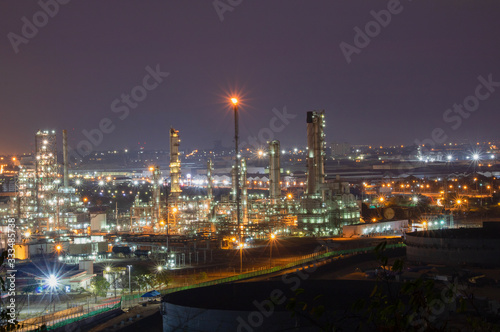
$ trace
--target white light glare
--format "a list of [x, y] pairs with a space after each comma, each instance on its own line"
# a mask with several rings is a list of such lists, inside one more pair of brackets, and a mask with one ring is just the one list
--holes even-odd
[[56, 288], [58, 284], [58, 280], [56, 276], [52, 274], [51, 274], [47, 280], [47, 282], [48, 286], [52, 288]]

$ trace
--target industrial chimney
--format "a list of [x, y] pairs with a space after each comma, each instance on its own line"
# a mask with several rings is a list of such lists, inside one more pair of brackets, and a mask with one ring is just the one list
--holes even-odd
[[269, 145], [269, 196], [273, 203], [280, 198], [281, 194], [280, 177], [280, 142], [277, 140], [273, 140], [268, 143]]
[[68, 143], [67, 130], [63, 130], [63, 180], [64, 188], [68, 188], [69, 186], [69, 180], [68, 169], [69, 165], [68, 156]]
[[325, 123], [324, 114], [324, 110], [322, 111], [311, 111], [307, 112], [307, 140], [308, 144], [307, 159], [307, 166], [308, 170], [307, 179], [307, 195], [310, 197], [320, 194], [321, 186], [325, 182], [324, 165], [324, 157], [325, 153], [324, 148], [324, 136], [325, 138], [324, 129]]
[[170, 163], [169, 168], [170, 166], [171, 188], [170, 193], [171, 197], [175, 198], [179, 197], [182, 191], [180, 185], [181, 166], [179, 156], [179, 146], [180, 144], [179, 131], [172, 128], [170, 130]]

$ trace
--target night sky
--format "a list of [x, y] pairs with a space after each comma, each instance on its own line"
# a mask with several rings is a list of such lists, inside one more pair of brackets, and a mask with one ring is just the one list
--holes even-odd
[[[250, 135], [267, 139], [270, 133], [286, 147], [306, 144], [305, 124], [306, 110], [326, 109], [327, 117], [327, 141], [349, 142], [355, 144], [407, 144], [430, 137], [434, 128], [442, 128], [448, 139], [498, 139], [500, 87], [482, 88], [481, 94], [490, 93], [466, 119], [444, 121], [443, 116], [448, 108], [474, 94], [479, 83], [478, 75], [500, 83], [500, 1], [468, 1], [404, 0], [396, 7], [394, 1], [238, 0], [221, 0], [218, 4], [240, 4], [222, 13], [216, 10], [212, 0], [168, 1], [153, 0], [61, 1], [57, 12], [46, 20], [37, 1], [0, 1], [0, 122], [0, 153], [32, 152], [35, 131], [39, 129], [69, 129], [71, 146], [76, 147], [84, 138], [82, 131], [98, 128], [102, 119], [115, 129], [104, 134], [102, 141], [92, 145], [93, 150], [112, 148], [168, 148], [168, 129], [172, 126], [181, 131], [182, 149], [211, 148], [216, 139], [228, 146], [232, 145], [233, 117], [226, 98], [236, 91], [242, 100], [240, 122], [242, 142]], [[374, 19], [371, 11], [387, 10], [389, 4], [395, 12], [386, 26], [372, 31], [369, 43], [352, 55], [349, 64], [340, 47], [342, 42], [355, 46], [355, 26], [365, 31], [365, 25]], [[146, 81], [151, 91], [141, 89], [148, 65], [153, 72], [158, 65], [163, 76], [159, 84], [152, 78]], [[23, 39], [23, 17], [31, 24], [35, 16], [40, 26], [29, 38]], [[131, 94], [132, 90], [145, 99], [129, 107], [120, 99], [122, 94]], [[288, 114], [297, 115], [283, 127], [280, 121], [272, 120], [278, 110], [281, 114], [285, 107]], [[56, 0], [41, 0], [51, 4]], [[111, 108], [116, 99], [115, 112]]]

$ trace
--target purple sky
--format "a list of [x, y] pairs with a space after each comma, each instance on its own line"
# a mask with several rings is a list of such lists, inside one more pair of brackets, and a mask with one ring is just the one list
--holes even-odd
[[[298, 115], [280, 131], [273, 134], [284, 146], [305, 145], [305, 115], [308, 110], [325, 109], [327, 116], [327, 141], [347, 141], [354, 144], [407, 144], [430, 137], [434, 128], [441, 127], [450, 139], [498, 139], [500, 87], [479, 104], [479, 108], [455, 129], [442, 118], [446, 110], [475, 92], [479, 74], [500, 82], [499, 58], [500, 1], [479, 1], [435, 0], [401, 1], [400, 13], [392, 15], [391, 21], [348, 64], [339, 46], [342, 41], [354, 45], [355, 26], [362, 28], [373, 18], [369, 11], [386, 9], [389, 1], [327, 1], [305, 0], [243, 1], [231, 11], [224, 12], [222, 22], [211, 1], [162, 1], [142, 0], [72, 1], [59, 7], [59, 11], [15, 52], [7, 34], [12, 33], [22, 36], [23, 16], [33, 23], [33, 17], [41, 8], [36, 1], [0, 1], [0, 110], [0, 153], [28, 152], [33, 149], [34, 134], [37, 129], [69, 129], [71, 145], [75, 146], [84, 138], [82, 131], [96, 129], [103, 118], [110, 119], [115, 129], [104, 136], [101, 143], [91, 146], [96, 150], [108, 148], [133, 148], [139, 145], [154, 148], [167, 147], [170, 125], [180, 130], [183, 148], [211, 147], [214, 140], [221, 140], [229, 147], [233, 133], [233, 119], [224, 96], [231, 91], [239, 91], [244, 97], [240, 120], [242, 141], [250, 135], [267, 137], [274, 108]], [[110, 109], [113, 101], [142, 83], [148, 65], [153, 68], [159, 64], [161, 71], [171, 73], [122, 120]]]

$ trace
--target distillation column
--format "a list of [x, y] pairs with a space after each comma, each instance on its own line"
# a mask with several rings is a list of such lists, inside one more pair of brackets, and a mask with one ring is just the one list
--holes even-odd
[[37, 131], [35, 138], [35, 156], [36, 160], [35, 164], [36, 184], [36, 210], [38, 214], [39, 221], [37, 226], [41, 227], [41, 221], [46, 221], [47, 230], [51, 229], [54, 222], [58, 216], [55, 207], [57, 203], [56, 188], [56, 181], [58, 177], [57, 150], [57, 145], [56, 134], [54, 130], [50, 131]]
[[277, 140], [273, 140], [268, 143], [269, 145], [269, 197], [274, 205], [278, 199], [280, 199], [281, 194], [280, 175], [280, 142]]
[[150, 170], [152, 174], [151, 180], [152, 184], [152, 195], [153, 193], [152, 202], [152, 211], [151, 220], [153, 225], [158, 224], [161, 219], [161, 172], [159, 166], [150, 166]]
[[247, 224], [248, 218], [248, 191], [247, 176], [247, 172], [246, 159], [242, 157], [241, 162], [241, 177], [242, 199], [242, 206], [243, 222]]
[[63, 130], [63, 182], [64, 188], [68, 188], [69, 186], [69, 181], [68, 168], [69, 164], [68, 157], [68, 143], [67, 130]]
[[213, 164], [211, 159], [210, 158], [207, 162], [207, 198], [211, 201], [213, 197], [213, 179], [212, 175], [213, 171]]
[[181, 168], [179, 156], [179, 143], [180, 145], [179, 131], [172, 128], [170, 130], [170, 168], [171, 186], [170, 195], [175, 201], [179, 197], [182, 191], [180, 185]]
[[324, 127], [325, 125], [324, 110], [319, 112], [315, 111], [311, 111], [307, 112], [307, 136], [308, 148], [307, 165], [308, 169], [307, 178], [307, 195], [310, 197], [319, 195], [322, 185], [325, 181], [324, 166], [324, 157], [325, 153], [324, 149], [325, 141]]

